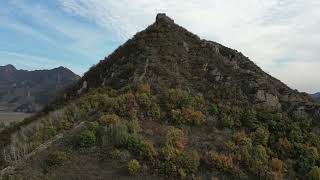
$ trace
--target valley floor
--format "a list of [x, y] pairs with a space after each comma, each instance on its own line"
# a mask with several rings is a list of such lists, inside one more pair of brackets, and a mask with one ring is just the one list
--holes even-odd
[[25, 118], [29, 117], [33, 114], [22, 113], [14, 112], [1, 112], [0, 110], [0, 125], [3, 124], [6, 126], [10, 125], [12, 123], [16, 123], [21, 121]]

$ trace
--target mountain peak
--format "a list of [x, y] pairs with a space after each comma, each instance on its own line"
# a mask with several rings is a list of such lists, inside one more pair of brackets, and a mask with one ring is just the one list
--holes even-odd
[[156, 22], [160, 22], [171, 23], [169, 24], [174, 23], [174, 20], [169, 17], [164, 13], [158, 13], [156, 17]]
[[0, 65], [1, 68], [8, 71], [13, 71], [17, 69], [11, 64], [6, 65], [1, 67]]
[[2, 66], [0, 66], [0, 72], [3, 77], [5, 77], [9, 76], [13, 73], [17, 71], [17, 70], [13, 65], [9, 64], [8, 65]]

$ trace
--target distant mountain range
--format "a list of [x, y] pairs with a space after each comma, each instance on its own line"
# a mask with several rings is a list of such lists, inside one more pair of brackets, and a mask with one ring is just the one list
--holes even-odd
[[320, 92], [310, 95], [315, 99], [319, 101], [320, 101]]
[[7, 65], [5, 66], [0, 66], [0, 111], [6, 111], [25, 112], [30, 113], [38, 111], [51, 101], [57, 94], [59, 92], [68, 86], [72, 83], [79, 79], [79, 76], [74, 73], [70, 70], [66, 68], [62, 67], [55, 68], [50, 70], [38, 70], [32, 71], [22, 70], [18, 70], [12, 65]]

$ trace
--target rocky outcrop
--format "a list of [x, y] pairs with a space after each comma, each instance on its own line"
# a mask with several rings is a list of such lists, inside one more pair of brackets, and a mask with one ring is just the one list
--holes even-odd
[[272, 107], [278, 109], [282, 108], [281, 107], [281, 105], [279, 101], [279, 98], [276, 96], [266, 92], [263, 90], [258, 90], [256, 94], [255, 95], [256, 101], [259, 103], [261, 103], [267, 106]]
[[156, 22], [163, 22], [170, 23], [174, 23], [174, 20], [169, 17], [164, 13], [159, 13], [156, 17]]

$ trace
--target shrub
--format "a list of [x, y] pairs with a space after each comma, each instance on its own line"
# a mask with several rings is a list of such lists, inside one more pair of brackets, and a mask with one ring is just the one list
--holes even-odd
[[296, 160], [297, 164], [297, 167], [302, 174], [307, 173], [312, 167], [316, 165], [316, 163], [319, 159], [319, 155], [318, 150], [314, 147], [312, 147], [305, 145], [301, 147], [299, 147], [298, 154], [298, 159]]
[[144, 93], [148, 95], [152, 94], [151, 93], [151, 89], [149, 84], [143, 83], [139, 83], [137, 86], [137, 92], [140, 94]]
[[201, 112], [200, 111], [196, 111], [192, 108], [182, 108], [182, 110], [172, 110], [172, 120], [177, 124], [185, 124], [194, 125], [198, 125], [202, 124], [205, 120], [206, 116]]
[[170, 89], [166, 94], [166, 101], [168, 109], [180, 109], [183, 107], [192, 107], [195, 105], [195, 101], [193, 97], [186, 91], [179, 89]]
[[57, 151], [49, 155], [48, 160], [47, 158], [46, 163], [49, 167], [58, 166], [62, 166], [64, 162], [67, 158], [67, 156], [65, 152]]
[[233, 139], [237, 145], [241, 146], [245, 146], [251, 148], [252, 146], [252, 140], [243, 132], [238, 132], [240, 133], [236, 133], [233, 137]]
[[96, 142], [96, 136], [94, 132], [89, 130], [86, 130], [82, 132], [79, 137], [79, 146], [82, 147], [89, 147], [93, 146]]
[[58, 126], [58, 131], [63, 130], [70, 130], [73, 126], [72, 122], [71, 122], [64, 118], [63, 118], [57, 123], [59, 123]]
[[183, 131], [177, 128], [170, 128], [168, 132], [167, 133], [165, 140], [165, 146], [168, 147], [172, 147], [177, 149], [181, 151], [185, 148], [187, 142], [187, 138], [184, 134]]
[[138, 134], [141, 130], [141, 129], [138, 119], [131, 119], [133, 120], [127, 121], [125, 123], [127, 127], [128, 133], [133, 134]]
[[258, 145], [254, 147], [254, 158], [258, 164], [264, 164], [268, 161], [269, 157], [269, 155], [268, 155], [266, 150], [264, 146], [260, 145]]
[[148, 141], [143, 141], [142, 143], [141, 141], [139, 148], [138, 147], [140, 156], [149, 161], [154, 161], [158, 155], [157, 156], [157, 151], [156, 151], [152, 142]]
[[195, 101], [194, 107], [201, 109], [205, 108], [207, 104], [206, 105], [206, 101], [203, 96], [204, 95], [199, 95], [192, 98], [194, 98], [194, 103]]
[[274, 171], [283, 173], [287, 171], [286, 164], [285, 166], [284, 162], [277, 158], [272, 158], [270, 162], [270, 166], [272, 169]]
[[320, 178], [320, 168], [317, 166], [316, 166], [312, 167], [312, 168], [306, 176], [306, 179], [309, 180], [319, 180]]
[[105, 126], [118, 123], [119, 121], [120, 123], [120, 117], [114, 114], [108, 114], [101, 116], [101, 118], [99, 119], [99, 123], [103, 126]]
[[196, 173], [200, 164], [200, 158], [197, 152], [198, 151], [184, 151], [184, 152], [180, 154], [177, 158], [178, 164], [180, 164], [183, 169], [188, 173]]
[[200, 163], [200, 158], [197, 152], [195, 151], [185, 151], [185, 146], [187, 142], [187, 139], [184, 134], [180, 129], [175, 128], [171, 128], [168, 132], [165, 139], [165, 145], [162, 149], [161, 157], [159, 166], [160, 166], [161, 171], [165, 174], [169, 176], [180, 176], [181, 178], [185, 177], [189, 174], [194, 173], [196, 172]]
[[247, 108], [243, 113], [241, 119], [242, 124], [243, 124], [247, 127], [251, 129], [254, 129], [256, 126], [258, 122], [257, 121], [257, 115], [256, 111], [252, 108]]
[[312, 132], [308, 134], [308, 140], [311, 144], [319, 149], [320, 149], [320, 137], [315, 133]]
[[107, 133], [109, 133], [104, 137], [107, 138], [106, 142], [111, 142], [114, 146], [119, 147], [125, 147], [127, 144], [128, 137], [131, 135], [128, 133], [128, 129], [125, 123], [119, 122], [120, 123], [113, 124], [107, 129]]
[[178, 175], [181, 179], [185, 179], [187, 176], [187, 174], [183, 168], [179, 168], [178, 171]]
[[257, 144], [266, 145], [267, 145], [270, 134], [268, 130], [266, 128], [262, 127], [258, 127], [255, 132], [255, 141]]
[[108, 127], [106, 131], [107, 131], [105, 138], [108, 141], [112, 143], [115, 147], [119, 148], [123, 148], [128, 150], [131, 152], [138, 154], [140, 153], [139, 150], [140, 150], [141, 140], [139, 134], [140, 130], [140, 126], [138, 121], [134, 119], [135, 120], [127, 121], [120, 121], [119, 123], [113, 124], [109, 127]]
[[197, 172], [200, 162], [200, 158], [197, 152], [195, 151], [180, 151], [175, 148], [171, 147], [165, 147], [162, 152], [162, 156], [163, 156], [162, 160], [160, 164], [160, 167], [163, 173], [169, 176], [179, 176], [183, 178], [190, 174]]
[[122, 160], [120, 161], [125, 162], [129, 160], [131, 156], [130, 152], [127, 150], [123, 150], [116, 149], [112, 150], [109, 154], [109, 157], [112, 159]]
[[129, 93], [122, 95], [116, 98], [117, 103], [116, 104], [115, 111], [117, 114], [118, 115], [122, 117], [126, 117], [131, 119], [136, 117], [137, 109], [138, 109], [138, 105], [135, 98], [134, 94], [130, 93]]
[[113, 159], [120, 159], [121, 155], [121, 151], [119, 149], [115, 149], [110, 152], [110, 157]]
[[292, 125], [292, 126], [291, 130], [289, 134], [289, 139], [291, 142], [295, 142], [296, 144], [296, 142], [300, 143], [303, 142], [303, 136], [302, 132], [300, 128], [297, 124], [296, 124]]
[[97, 122], [89, 122], [88, 125], [88, 130], [95, 132], [96, 132], [99, 127], [99, 123]]
[[218, 115], [219, 112], [218, 107], [216, 104], [211, 104], [208, 109], [208, 110], [211, 116], [212, 115]]
[[236, 133], [233, 137], [233, 142], [230, 142], [226, 144], [225, 143], [226, 147], [229, 147], [229, 150], [233, 150], [234, 155], [235, 153], [235, 158], [239, 161], [249, 167], [252, 160], [252, 153], [251, 155], [252, 147], [252, 140], [243, 132], [239, 132], [241, 133]]
[[137, 174], [140, 170], [141, 169], [141, 165], [140, 165], [139, 161], [138, 161], [134, 159], [128, 162], [128, 173], [131, 175]]
[[150, 108], [149, 115], [152, 119], [156, 120], [160, 119], [161, 114], [161, 110], [159, 105], [155, 103], [153, 103]]
[[212, 150], [209, 153], [209, 164], [221, 170], [229, 172], [234, 168], [234, 165], [232, 157], [217, 153], [216, 151]]
[[264, 146], [260, 145], [258, 145], [253, 148], [253, 156], [252, 161], [249, 165], [249, 166], [251, 173], [258, 175], [259, 177], [263, 177], [267, 175], [266, 174], [268, 170], [268, 164], [267, 164], [269, 157], [266, 150]]
[[276, 144], [276, 149], [279, 155], [280, 156], [285, 158], [286, 157], [290, 157], [292, 153], [293, 149], [293, 146], [290, 141], [289, 142], [287, 138], [279, 138], [277, 143]]
[[234, 125], [234, 120], [231, 116], [225, 115], [224, 116], [222, 119], [221, 124], [223, 127], [229, 128], [232, 128]]
[[148, 94], [144, 93], [140, 93], [142, 94], [137, 94], [137, 99], [138, 103], [140, 106], [141, 107], [144, 109], [148, 109], [152, 104], [152, 102], [151, 98]]

